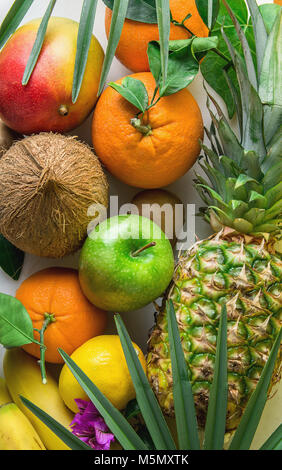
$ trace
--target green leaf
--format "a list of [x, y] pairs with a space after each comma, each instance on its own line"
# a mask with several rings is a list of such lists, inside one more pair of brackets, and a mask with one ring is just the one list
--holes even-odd
[[0, 266], [6, 274], [8, 274], [12, 279], [17, 280], [19, 279], [21, 271], [23, 266], [25, 254], [20, 250], [13, 245], [0, 234]]
[[232, 21], [239, 39], [241, 44], [242, 49], [244, 56], [249, 80], [252, 86], [257, 90], [258, 88], [257, 76], [254, 64], [250, 47], [244, 32], [240, 24], [232, 10], [229, 6], [226, 0], [222, 0], [225, 6]]
[[26, 86], [28, 82], [33, 71], [39, 56], [44, 40], [49, 20], [57, 0], [50, 0], [49, 4], [44, 15], [40, 24], [34, 44], [26, 66], [23, 77], [22, 81], [22, 85]]
[[227, 37], [224, 31], [222, 29], [222, 35], [233, 58], [241, 95], [242, 111], [242, 146], [247, 150], [254, 150], [262, 159], [266, 154], [266, 150], [264, 142], [262, 125], [263, 119], [263, 107], [259, 95], [249, 80], [243, 59], [238, 52], [233, 46]]
[[174, 308], [171, 299], [166, 305], [170, 351], [172, 369], [173, 383], [173, 393], [175, 414], [178, 436], [179, 448], [183, 450], [200, 450], [200, 445], [198, 433], [198, 427], [192, 389], [187, 372], [187, 367], [183, 351], [177, 323]]
[[260, 449], [261, 450], [282, 450], [282, 423], [272, 434], [268, 439], [263, 445]]
[[115, 0], [114, 5], [112, 16], [109, 36], [107, 48], [102, 70], [100, 80], [99, 86], [98, 95], [100, 95], [102, 91], [106, 81], [118, 44], [122, 31], [124, 23], [129, 0]]
[[0, 50], [6, 42], [10, 36], [14, 33], [24, 17], [31, 6], [34, 0], [15, 0], [3, 21], [0, 27]]
[[219, 0], [196, 0], [196, 5], [199, 13], [203, 21], [209, 29], [211, 31], [216, 21], [219, 11]]
[[280, 347], [282, 335], [282, 328], [277, 336], [266, 364], [263, 370], [258, 383], [249, 400], [229, 448], [231, 450], [248, 450], [251, 444], [262, 414], [267, 399], [267, 395], [272, 375], [274, 370], [275, 364]]
[[264, 54], [265, 48], [267, 41], [267, 33], [263, 19], [257, 4], [256, 0], [246, 0], [250, 11], [254, 31], [255, 41], [256, 52], [258, 72], [258, 76], [260, 76], [261, 70]]
[[150, 69], [156, 81], [160, 88], [160, 96], [167, 96], [175, 93], [187, 87], [195, 78], [199, 70], [199, 65], [192, 52], [191, 47], [192, 43], [191, 39], [186, 41], [171, 41], [169, 46], [172, 51], [169, 55], [168, 61], [167, 78], [164, 84], [161, 70], [160, 47], [157, 41], [150, 42], [148, 48], [148, 54]]
[[148, 95], [147, 91], [143, 82], [137, 79], [133, 78], [129, 76], [129, 77], [124, 78], [121, 84], [118, 84], [114, 82], [110, 82], [109, 85], [125, 98], [128, 101], [132, 104], [142, 112], [146, 111], [148, 104]]
[[77, 48], [76, 53], [74, 74], [73, 78], [72, 97], [72, 102], [74, 103], [77, 101], [83, 80], [85, 70], [87, 62], [88, 57], [88, 53], [91, 41], [93, 28], [95, 17], [97, 5], [97, 0], [84, 0], [81, 13], [78, 32], [77, 41]]
[[203, 38], [197, 37], [193, 38], [192, 43], [192, 49], [194, 56], [198, 53], [205, 52], [215, 48], [218, 46], [218, 37], [216, 36], [210, 36], [212, 37]]
[[[157, 24], [157, 16], [155, 0], [130, 0], [126, 14], [126, 18], [136, 21], [141, 22], [153, 24]], [[115, 0], [103, 0], [104, 4], [108, 7], [113, 10]]]
[[124, 416], [128, 419], [129, 419], [138, 415], [141, 413], [140, 408], [135, 398], [134, 400], [129, 401], [124, 412]]
[[7, 348], [16, 347], [34, 342], [33, 329], [32, 321], [27, 311], [20, 301], [12, 296], [0, 293], [0, 344]]
[[282, 106], [282, 81], [281, 77], [282, 57], [282, 10], [281, 8], [270, 34], [265, 48], [265, 52], [261, 66], [259, 93], [261, 99], [264, 104]]
[[210, 391], [207, 418], [205, 430], [204, 445], [204, 449], [209, 450], [223, 450], [226, 422], [228, 391], [227, 364], [227, 315], [226, 304], [222, 308], [217, 339], [217, 343], [214, 376]]
[[142, 415], [152, 439], [155, 445], [157, 450], [175, 450], [176, 448], [168, 427], [155, 395], [148, 381], [126, 329], [119, 315], [115, 315], [115, 319], [117, 330], [119, 335], [129, 371], [131, 376], [136, 393], [136, 398], [140, 408]]
[[[223, 99], [227, 107], [229, 118], [233, 117], [236, 108], [235, 107], [234, 99], [230, 90], [230, 85], [226, 87], [226, 81], [223, 70], [228, 74], [229, 79], [238, 91], [238, 85], [236, 75], [233, 68], [230, 64], [231, 57], [226, 44], [222, 36], [222, 28], [230, 41], [242, 56], [243, 54], [241, 44], [234, 25], [229, 15], [223, 2], [220, 2], [220, 8], [217, 20], [211, 32], [211, 36], [217, 36], [219, 40], [217, 50], [220, 52], [221, 56], [218, 55], [213, 51], [208, 52], [201, 64], [201, 70], [205, 79], [209, 84]], [[242, 30], [246, 36], [254, 61], [256, 54], [253, 33], [253, 28], [249, 18], [245, 0], [228, 0], [228, 4], [232, 10], [240, 25]]]
[[166, 84], [168, 63], [169, 45], [170, 27], [170, 7], [169, 0], [156, 0], [156, 7], [158, 24], [159, 36], [160, 48], [161, 62], [162, 78], [163, 86], [167, 85]]
[[267, 33], [269, 35], [276, 20], [277, 16], [281, 10], [281, 6], [277, 4], [263, 4], [258, 7], [263, 18]]
[[104, 419], [107, 425], [125, 450], [147, 450], [145, 445], [125, 418], [100, 391], [96, 386], [66, 353], [61, 349], [59, 349], [60, 354], [78, 382]]
[[72, 450], [92, 450], [92, 448], [86, 444], [80, 439], [76, 436], [54, 419], [41, 409], [35, 405], [30, 401], [24, 397], [20, 395], [20, 398], [24, 405], [38, 418], [52, 431]]

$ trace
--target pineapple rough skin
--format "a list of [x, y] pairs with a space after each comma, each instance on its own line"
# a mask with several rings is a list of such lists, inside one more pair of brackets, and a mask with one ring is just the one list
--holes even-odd
[[[281, 291], [282, 271], [281, 256], [272, 253], [272, 247], [266, 243], [264, 239], [240, 235], [233, 235], [222, 232], [196, 244], [179, 260], [172, 283], [164, 300], [162, 308], [156, 316], [156, 324], [150, 336], [147, 361], [148, 367], [148, 377], [163, 410], [169, 416], [174, 416], [171, 363], [170, 358], [165, 303], [168, 298], [173, 301], [197, 411], [199, 427], [204, 427], [206, 418], [210, 388], [213, 377], [216, 347], [216, 340], [222, 303], [226, 302], [228, 315], [228, 403], [226, 431], [234, 430], [238, 425], [247, 402], [258, 381], [275, 339], [281, 326]], [[272, 385], [280, 380], [281, 350], [272, 379]]]

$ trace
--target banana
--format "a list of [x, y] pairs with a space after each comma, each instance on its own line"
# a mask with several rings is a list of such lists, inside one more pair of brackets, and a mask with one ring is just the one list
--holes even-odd
[[68, 428], [74, 416], [66, 406], [60, 396], [57, 384], [55, 380], [47, 369], [47, 383], [43, 385], [40, 370], [37, 360], [19, 348], [14, 348], [6, 351], [4, 358], [3, 366], [6, 383], [13, 400], [29, 420], [37, 432], [45, 446], [49, 450], [70, 450], [67, 446], [40, 420], [21, 402], [20, 395], [26, 398], [43, 410], [65, 427]]
[[8, 403], [0, 406], [0, 450], [46, 450], [40, 438], [27, 418], [18, 407], [15, 403]]
[[7, 387], [4, 378], [0, 377], [0, 406], [4, 405], [13, 401], [10, 395]]

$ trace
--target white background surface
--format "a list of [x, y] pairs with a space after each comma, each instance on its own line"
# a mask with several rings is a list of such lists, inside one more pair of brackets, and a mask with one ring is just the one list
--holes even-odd
[[[22, 281], [33, 273], [48, 266], [60, 266], [77, 267], [78, 254], [59, 260], [49, 260], [30, 255], [26, 255], [24, 267], [20, 280], [16, 282], [12, 280], [2, 272], [0, 272], [0, 291], [14, 296], [16, 290]], [[132, 338], [145, 352], [149, 329], [153, 324], [153, 317], [154, 309], [151, 305], [138, 311], [123, 314], [123, 318]], [[279, 425], [281, 420], [281, 408], [282, 390], [280, 386], [280, 392], [267, 404], [260, 427], [258, 440], [260, 441]], [[180, 197], [184, 204], [199, 203], [200, 200], [193, 186], [193, 169], [186, 175], [173, 184], [166, 188], [169, 189]], [[79, 22], [82, 0], [58, 0], [53, 12], [53, 16], [68, 17]], [[110, 186], [110, 194], [119, 195], [120, 205], [131, 201], [132, 197], [137, 193], [139, 189], [128, 187], [108, 174]], [[197, 101], [201, 109], [205, 125], [209, 125], [210, 120], [206, 107], [206, 96], [202, 86], [202, 79], [200, 74], [188, 88]], [[105, 8], [103, 2], [99, 0], [98, 4], [94, 28], [94, 32], [105, 51], [107, 42], [104, 25], [104, 12]], [[50, 0], [36, 0], [22, 23], [42, 16]], [[132, 73], [114, 59], [107, 81], [111, 81]], [[91, 115], [84, 124], [72, 133], [91, 145], [90, 127], [91, 121]], [[196, 225], [196, 233], [201, 238], [208, 236], [211, 232], [207, 224], [197, 218]], [[0, 0], [0, 24], [13, 2], [12, 0]], [[110, 314], [107, 332], [116, 333]], [[0, 376], [2, 373], [2, 358], [4, 351], [0, 349]], [[259, 0], [258, 3], [272, 3], [272, 0]]]

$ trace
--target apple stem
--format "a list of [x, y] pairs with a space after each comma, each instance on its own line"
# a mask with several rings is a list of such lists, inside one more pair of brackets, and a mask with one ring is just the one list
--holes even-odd
[[147, 249], [151, 247], [156, 246], [156, 242], [151, 242], [146, 245], [142, 247], [136, 251], [132, 253], [132, 256], [135, 257], [139, 255], [140, 253]]

